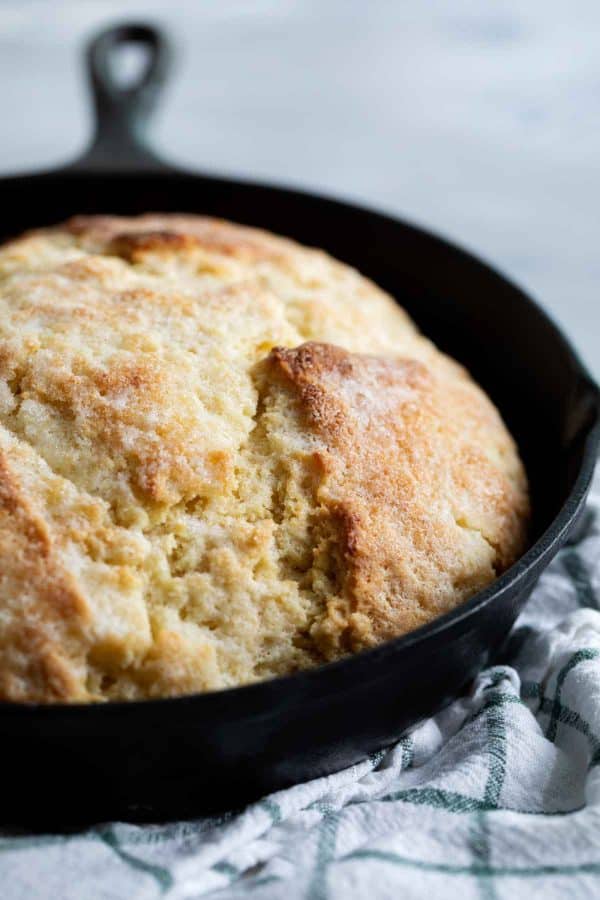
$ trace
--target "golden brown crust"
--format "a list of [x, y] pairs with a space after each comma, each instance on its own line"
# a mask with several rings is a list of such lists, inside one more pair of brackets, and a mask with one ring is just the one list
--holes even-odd
[[[328, 537], [340, 558], [338, 588], [326, 599], [327, 612], [313, 627], [313, 635], [324, 653], [335, 656], [345, 648], [360, 649], [414, 628], [445, 609], [452, 594], [455, 604], [492, 579], [524, 547], [527, 504], [521, 479], [513, 479], [490, 464], [487, 448], [493, 446], [505, 452], [510, 450], [485, 397], [466, 382], [465, 391], [448, 394], [447, 386], [419, 361], [352, 354], [329, 344], [307, 343], [295, 349], [274, 348], [268, 362], [299, 404], [299, 428], [313, 431], [319, 437], [319, 462], [322, 475], [311, 501], [328, 525]], [[480, 419], [478, 441], [463, 433], [464, 418]], [[503, 547], [503, 555], [497, 553], [494, 543]], [[469, 553], [476, 556], [469, 566]]]
[[77, 216], [67, 222], [66, 227], [68, 231], [86, 240], [103, 243], [109, 252], [122, 257], [130, 262], [139, 262], [149, 254], [188, 254], [199, 248], [227, 256], [234, 256], [253, 261], [275, 259], [293, 252], [293, 246], [281, 238], [251, 229], [242, 229], [225, 221], [194, 216], [150, 214], [128, 219], [122, 217], [100, 216]]
[[30, 506], [22, 489], [12, 473], [8, 456], [3, 453], [0, 457], [0, 595], [2, 599], [2, 627], [0, 633], [0, 695], [14, 700], [41, 701], [74, 699], [78, 694], [78, 684], [72, 673], [73, 657], [78, 657], [78, 634], [80, 626], [90, 614], [70, 576], [58, 568], [53, 557], [51, 539], [45, 523]]
[[164, 696], [232, 685], [291, 671], [367, 647], [418, 626], [463, 601], [511, 563], [523, 549], [528, 511], [526, 480], [516, 449], [493, 405], [462, 368], [436, 351], [390, 298], [351, 269], [282, 238], [228, 223], [195, 216], [148, 215], [130, 218], [80, 216], [59, 227], [31, 233], [0, 249], [0, 698], [46, 702]]

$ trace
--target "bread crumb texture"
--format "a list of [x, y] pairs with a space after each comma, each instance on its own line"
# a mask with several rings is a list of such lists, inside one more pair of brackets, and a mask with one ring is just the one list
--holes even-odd
[[0, 248], [0, 698], [18, 702], [72, 702], [161, 697], [222, 688], [293, 672], [358, 651], [420, 626], [461, 603], [512, 563], [523, 549], [528, 512], [527, 483], [515, 446], [492, 403], [459, 365], [435, 350], [388, 295], [353, 270], [322, 253], [253, 229], [195, 216], [147, 215], [134, 218], [78, 217], [58, 227], [28, 234]]

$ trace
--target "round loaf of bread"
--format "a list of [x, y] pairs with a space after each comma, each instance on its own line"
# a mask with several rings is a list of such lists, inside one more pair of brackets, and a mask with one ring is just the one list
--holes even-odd
[[64, 702], [161, 697], [238, 685], [331, 661], [412, 630], [460, 604], [513, 562], [524, 548], [528, 508], [527, 483], [514, 443], [494, 406], [462, 367], [436, 350], [392, 299], [355, 271], [319, 252], [263, 232], [208, 218], [178, 215], [146, 215], [134, 218], [79, 217], [55, 228], [30, 233], [0, 248], [0, 698], [13, 701]]

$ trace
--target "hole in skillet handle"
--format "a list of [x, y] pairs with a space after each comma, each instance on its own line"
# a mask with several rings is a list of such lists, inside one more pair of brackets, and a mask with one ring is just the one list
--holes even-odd
[[[86, 50], [86, 60], [95, 112], [95, 135], [90, 147], [81, 159], [72, 166], [72, 170], [91, 172], [109, 172], [156, 171], [167, 167], [146, 147], [145, 132], [171, 67], [172, 51], [167, 38], [155, 27], [144, 24], [126, 23], [107, 29], [92, 39]], [[144, 55], [144, 64], [126, 84], [121, 76], [122, 68], [133, 48]]]
[[145, 42], [138, 42], [129, 40], [120, 43], [113, 52], [108, 54], [108, 62], [111, 82], [122, 92], [140, 87], [146, 80], [149, 74], [153, 58], [149, 45]]

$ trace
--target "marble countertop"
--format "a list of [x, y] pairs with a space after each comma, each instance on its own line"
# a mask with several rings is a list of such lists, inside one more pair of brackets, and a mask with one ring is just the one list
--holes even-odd
[[594, 0], [580, 0], [570, 5], [554, 0], [505, 0], [408, 3], [389, 0], [225, 0], [199, 3], [5, 0], [0, 5], [0, 120], [4, 123], [0, 155], [0, 173], [14, 173], [60, 164], [79, 154], [88, 139], [91, 122], [79, 52], [82, 42], [100, 26], [130, 18], [164, 24], [178, 47], [177, 67], [152, 133], [154, 146], [163, 156], [193, 169], [242, 174], [337, 194], [395, 212], [448, 236], [485, 257], [532, 292], [563, 325], [592, 370], [600, 379], [600, 254], [598, 247], [600, 216], [600, 5]]

